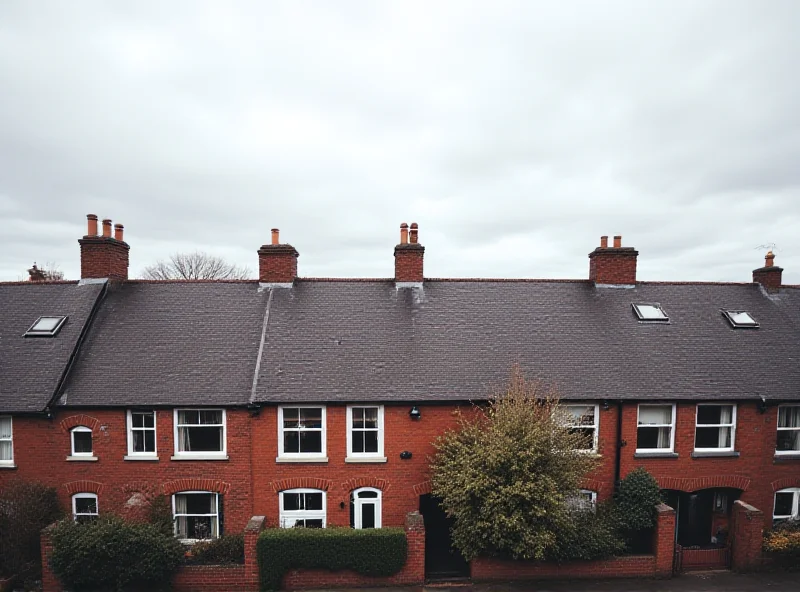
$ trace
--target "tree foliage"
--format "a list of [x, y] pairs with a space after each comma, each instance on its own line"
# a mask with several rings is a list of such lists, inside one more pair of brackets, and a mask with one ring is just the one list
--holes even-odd
[[[586, 435], [565, 427], [565, 412], [560, 406], [557, 392], [536, 382], [526, 380], [521, 371], [515, 367], [505, 392], [492, 396], [487, 407], [474, 407], [474, 413], [460, 413], [457, 429], [446, 432], [435, 443], [436, 453], [432, 461], [432, 493], [440, 498], [447, 514], [455, 518], [452, 530], [453, 543], [468, 560], [482, 554], [504, 554], [514, 558], [542, 560], [565, 555], [563, 542], [571, 536], [578, 537], [581, 521], [565, 501], [577, 493], [582, 479], [597, 465], [597, 459], [579, 450], [586, 447]], [[603, 555], [614, 550], [605, 549]]]
[[58, 265], [53, 262], [48, 262], [43, 266], [39, 268], [35, 261], [32, 268], [28, 269], [29, 281], [35, 282], [52, 281], [59, 281], [64, 280], [64, 272], [59, 269]]
[[251, 274], [250, 269], [230, 263], [223, 258], [199, 251], [188, 253], [174, 253], [166, 260], [160, 260], [144, 269], [143, 274], [144, 279], [161, 280], [173, 280], [177, 279], [194, 280], [204, 280], [247, 279]]
[[654, 477], [642, 467], [638, 467], [621, 480], [615, 498], [618, 526], [623, 531], [641, 531], [651, 529], [656, 524], [656, 505], [662, 502], [660, 488]]
[[38, 579], [41, 574], [40, 531], [61, 517], [62, 513], [55, 489], [41, 484], [14, 479], [8, 482], [0, 491], [0, 575], [15, 575], [22, 581], [28, 579]]

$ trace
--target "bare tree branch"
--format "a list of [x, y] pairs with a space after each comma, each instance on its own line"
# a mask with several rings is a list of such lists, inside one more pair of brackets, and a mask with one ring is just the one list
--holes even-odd
[[142, 276], [146, 279], [161, 280], [181, 279], [190, 280], [208, 279], [212, 280], [235, 279], [247, 279], [252, 275], [248, 268], [235, 265], [218, 256], [214, 256], [204, 252], [196, 251], [191, 253], [175, 253], [167, 260], [160, 260], [153, 264], [144, 268]]
[[64, 272], [60, 270], [58, 265], [51, 261], [47, 261], [43, 267], [38, 267], [35, 261], [33, 265], [28, 271], [29, 276], [28, 280], [33, 282], [48, 281], [57, 281], [64, 280]]

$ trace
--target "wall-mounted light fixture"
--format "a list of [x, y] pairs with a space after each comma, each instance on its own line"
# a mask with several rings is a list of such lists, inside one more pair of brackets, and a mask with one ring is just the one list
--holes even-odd
[[412, 458], [412, 453], [409, 451], [404, 451], [400, 453], [400, 458], [405, 460], [408, 459]]
[[758, 410], [760, 414], [764, 414], [766, 412], [767, 408], [767, 403], [765, 398], [762, 394], [760, 397], [760, 401], [758, 403]]
[[415, 405], [414, 405], [409, 412], [409, 416], [413, 419], [418, 421], [421, 417], [421, 413], [419, 408]]
[[344, 509], [345, 507], [345, 502], [343, 501], [341, 501], [339, 505], [340, 509]]
[[602, 402], [602, 407], [604, 411], [608, 411], [610, 408], [610, 401], [607, 399], [603, 399]]

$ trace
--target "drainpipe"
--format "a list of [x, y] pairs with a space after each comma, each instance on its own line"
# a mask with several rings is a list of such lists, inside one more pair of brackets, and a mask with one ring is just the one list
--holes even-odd
[[615, 493], [619, 486], [621, 478], [621, 449], [625, 444], [622, 440], [622, 419], [623, 403], [620, 399], [617, 404], [617, 415], [616, 438], [615, 472], [614, 487]]

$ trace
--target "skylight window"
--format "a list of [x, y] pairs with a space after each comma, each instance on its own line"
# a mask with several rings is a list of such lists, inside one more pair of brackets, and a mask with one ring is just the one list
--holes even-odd
[[67, 318], [66, 316], [43, 316], [38, 319], [26, 332], [24, 336], [42, 336], [51, 337], [56, 335], [63, 325]]
[[633, 309], [640, 321], [647, 322], [660, 322], [664, 323], [669, 322], [669, 317], [659, 303], [632, 303]]
[[728, 310], [722, 310], [722, 313], [734, 328], [758, 328], [759, 326], [758, 322], [746, 311]]

